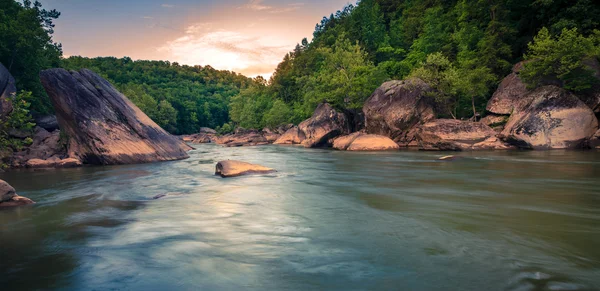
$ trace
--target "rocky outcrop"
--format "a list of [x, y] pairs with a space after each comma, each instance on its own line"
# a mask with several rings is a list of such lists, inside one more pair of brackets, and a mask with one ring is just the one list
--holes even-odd
[[182, 141], [163, 130], [122, 94], [115, 89], [111, 84], [90, 70], [84, 69], [78, 72], [61, 69], [50, 69], [40, 73], [42, 83], [52, 101], [62, 133], [66, 137], [67, 153], [69, 157], [79, 159], [84, 163], [101, 165], [141, 163], [182, 159], [189, 157], [185, 151], [192, 149]]
[[302, 132], [296, 125], [288, 130], [275, 141], [274, 144], [279, 145], [292, 145], [301, 144], [305, 139], [305, 137], [304, 132]]
[[[22, 151], [13, 154], [11, 164], [13, 168], [21, 168], [27, 166], [28, 161], [33, 160], [47, 160], [51, 164], [63, 159], [67, 157], [67, 152], [65, 146], [60, 140], [60, 131], [49, 132], [40, 127], [36, 127], [33, 137], [33, 143]], [[35, 161], [32, 163], [39, 163], [39, 161]]]
[[304, 133], [305, 138], [302, 142], [302, 146], [310, 148], [331, 146], [332, 140], [336, 137], [350, 133], [350, 127], [345, 114], [337, 112], [332, 106], [327, 103], [321, 103], [316, 109], [311, 118], [308, 119], [299, 124], [298, 129]]
[[516, 108], [499, 137], [503, 140], [520, 148], [529, 149], [572, 149], [586, 147], [588, 139], [598, 130], [598, 121], [591, 109], [574, 95], [567, 91], [558, 87], [550, 85], [541, 87], [524, 96], [523, 100], [530, 100], [527, 106]]
[[265, 174], [277, 172], [273, 169], [262, 166], [245, 162], [228, 160], [229, 161], [221, 161], [217, 163], [216, 168], [215, 174], [220, 176], [224, 178], [235, 177], [244, 175], [257, 174]]
[[12, 104], [12, 99], [16, 93], [15, 80], [6, 67], [4, 67], [0, 62], [0, 119], [4, 119], [11, 113], [13, 109]]
[[508, 149], [509, 147], [495, 138], [496, 132], [491, 128], [483, 123], [448, 119], [440, 119], [425, 124], [419, 127], [417, 134], [417, 140], [421, 150], [428, 150], [455, 151], [471, 150], [494, 149]]
[[34, 204], [35, 202], [27, 198], [23, 197], [17, 195], [15, 189], [10, 185], [6, 182], [0, 179], [0, 208], [7, 207], [13, 207]]
[[373, 93], [367, 100], [364, 105], [363, 110], [365, 118], [365, 128], [367, 133], [381, 135], [389, 137], [402, 146], [407, 146], [414, 141], [417, 126], [435, 119], [435, 115], [433, 106], [426, 95], [431, 89], [426, 83], [418, 79], [410, 79], [403, 81], [394, 81], [386, 82]]
[[400, 149], [399, 145], [389, 138], [384, 136], [377, 135], [371, 134], [367, 134], [360, 132], [355, 132], [355, 133], [345, 136], [340, 137], [334, 140], [333, 147], [334, 149], [352, 151], [385, 151], [396, 150]]

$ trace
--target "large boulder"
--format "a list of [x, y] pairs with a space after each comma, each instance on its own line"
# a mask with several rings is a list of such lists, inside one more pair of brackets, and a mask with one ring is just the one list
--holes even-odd
[[6, 182], [0, 179], [0, 208], [9, 207], [13, 207], [34, 204], [35, 202], [27, 198], [23, 197], [17, 195], [15, 189], [10, 185]]
[[322, 147], [331, 145], [331, 140], [336, 137], [350, 133], [350, 126], [345, 114], [337, 112], [329, 103], [323, 103], [318, 105], [311, 118], [308, 119], [299, 124], [298, 129], [304, 133], [305, 139], [302, 143], [303, 146], [311, 148], [314, 147]]
[[486, 110], [492, 113], [500, 115], [510, 115], [516, 107], [524, 105], [522, 101], [523, 97], [527, 95], [528, 91], [526, 84], [522, 81], [518, 75], [518, 73], [523, 67], [523, 63], [521, 62], [515, 65], [512, 70], [512, 73], [505, 77], [487, 104]]
[[420, 126], [418, 130], [417, 137], [418, 142], [422, 150], [432, 150], [455, 151], [485, 149], [504, 149], [508, 147], [495, 139], [496, 132], [490, 127], [482, 123], [449, 119], [439, 119]]
[[51, 69], [40, 72], [41, 81], [49, 96], [55, 109], [61, 131], [67, 138], [68, 157], [76, 158], [87, 164], [97, 164], [101, 165], [141, 163], [182, 159], [187, 158], [187, 151], [192, 149], [179, 139], [169, 134], [161, 128], [128, 99], [114, 88], [110, 83], [90, 70], [84, 69], [78, 72], [61, 69]]
[[215, 174], [220, 176], [224, 178], [235, 177], [244, 175], [255, 174], [266, 174], [276, 172], [274, 169], [269, 168], [259, 165], [238, 161], [226, 160], [228, 161], [221, 161], [217, 163], [216, 168]]
[[530, 103], [525, 106], [515, 109], [500, 136], [503, 140], [520, 148], [531, 149], [571, 149], [585, 147], [587, 142], [598, 129], [598, 121], [593, 112], [587, 105], [570, 92], [552, 85], [541, 87], [524, 96], [524, 100], [530, 100]]
[[288, 130], [275, 141], [274, 144], [281, 145], [288, 145], [301, 144], [305, 139], [306, 138], [304, 132], [300, 130], [296, 125]]
[[403, 146], [407, 146], [414, 140], [417, 126], [435, 119], [434, 108], [426, 94], [432, 90], [426, 83], [419, 79], [410, 79], [402, 81], [390, 81], [385, 83], [380, 87], [368, 98], [363, 107], [365, 122], [365, 128], [367, 133], [387, 136]]
[[397, 150], [400, 148], [399, 145], [389, 138], [384, 136], [377, 135], [371, 134], [367, 134], [360, 132], [355, 132], [355, 133], [345, 136], [340, 137], [334, 140], [333, 147], [338, 150], [357, 151], [382, 151]]
[[11, 113], [13, 109], [12, 104], [12, 99], [16, 93], [15, 80], [6, 67], [4, 67], [0, 62], [0, 119], [3, 119]]

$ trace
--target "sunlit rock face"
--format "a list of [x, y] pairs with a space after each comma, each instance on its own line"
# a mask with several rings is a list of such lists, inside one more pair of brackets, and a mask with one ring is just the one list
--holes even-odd
[[15, 80], [8, 70], [0, 62], [0, 119], [4, 119], [13, 109], [11, 100], [13, 96], [16, 92]]
[[414, 141], [417, 126], [435, 119], [434, 107], [425, 94], [432, 89], [426, 83], [419, 79], [409, 79], [401, 81], [390, 81], [385, 83], [381, 86], [368, 98], [363, 107], [366, 132], [372, 134], [376, 134], [389, 137], [393, 140], [401, 145], [406, 146]]
[[530, 103], [515, 109], [500, 136], [505, 141], [521, 148], [532, 149], [571, 149], [587, 147], [587, 142], [598, 129], [598, 121], [592, 110], [583, 102], [570, 92], [555, 86], [550, 85], [541, 87], [524, 96], [523, 100], [527, 100]]
[[340, 137], [334, 140], [333, 148], [338, 150], [357, 151], [384, 151], [397, 150], [400, 148], [399, 145], [389, 138], [384, 136], [377, 135], [371, 134], [367, 134], [360, 132], [356, 132], [349, 135]]
[[259, 165], [249, 163], [240, 161], [229, 160], [223, 161], [217, 163], [216, 167], [215, 174], [220, 176], [224, 178], [235, 177], [244, 175], [259, 174], [266, 174], [276, 172], [276, 170]]
[[84, 69], [78, 72], [61, 69], [51, 69], [40, 72], [41, 81], [53, 104], [61, 130], [68, 139], [67, 144], [69, 157], [76, 158], [87, 164], [97, 164], [101, 165], [141, 163], [182, 159], [189, 157], [185, 151], [192, 149], [182, 141], [163, 130], [126, 97], [115, 89], [110, 83], [90, 70]]

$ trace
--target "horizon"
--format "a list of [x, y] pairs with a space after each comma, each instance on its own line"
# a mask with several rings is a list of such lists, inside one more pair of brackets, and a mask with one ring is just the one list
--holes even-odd
[[[79, 56], [92, 58], [99, 57], [129, 57], [134, 60], [158, 60], [176, 62], [182, 65], [191, 65], [210, 66], [216, 69], [232, 71], [250, 77], [262, 76], [268, 80], [277, 66], [290, 51], [305, 37], [310, 41], [316, 24], [323, 18], [353, 2], [345, 0], [329, 0], [325, 1], [307, 0], [287, 0], [283, 1], [261, 0], [214, 1], [204, 0], [194, 4], [192, 0], [156, 0], [146, 1], [136, 0], [124, 2], [116, 1], [87, 1], [83, 3], [75, 0], [40, 0], [46, 10], [56, 9], [62, 14], [55, 22], [54, 41], [62, 44], [64, 57]], [[104, 15], [110, 15], [109, 23]]]

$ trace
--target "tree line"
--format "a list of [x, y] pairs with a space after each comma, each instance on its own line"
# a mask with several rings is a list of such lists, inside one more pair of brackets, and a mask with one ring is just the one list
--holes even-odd
[[483, 113], [488, 100], [503, 77], [507, 75], [515, 63], [526, 59], [525, 68], [521, 73], [525, 81], [533, 87], [544, 83], [539, 80], [560, 79], [563, 86], [570, 90], [587, 90], [598, 80], [591, 77], [592, 73], [584, 64], [586, 60], [597, 59], [600, 53], [600, 2], [591, 0], [528, 0], [516, 1], [482, 0], [361, 0], [355, 5], [349, 5], [317, 23], [311, 42], [304, 38], [294, 50], [286, 55], [267, 84], [257, 84], [243, 91], [231, 101], [231, 117], [234, 123], [243, 127], [271, 126], [283, 122], [297, 122], [308, 117], [319, 102], [326, 101], [341, 109], [359, 109], [366, 99], [384, 80], [417, 77], [423, 79], [434, 88], [433, 96], [439, 117], [468, 118]]

